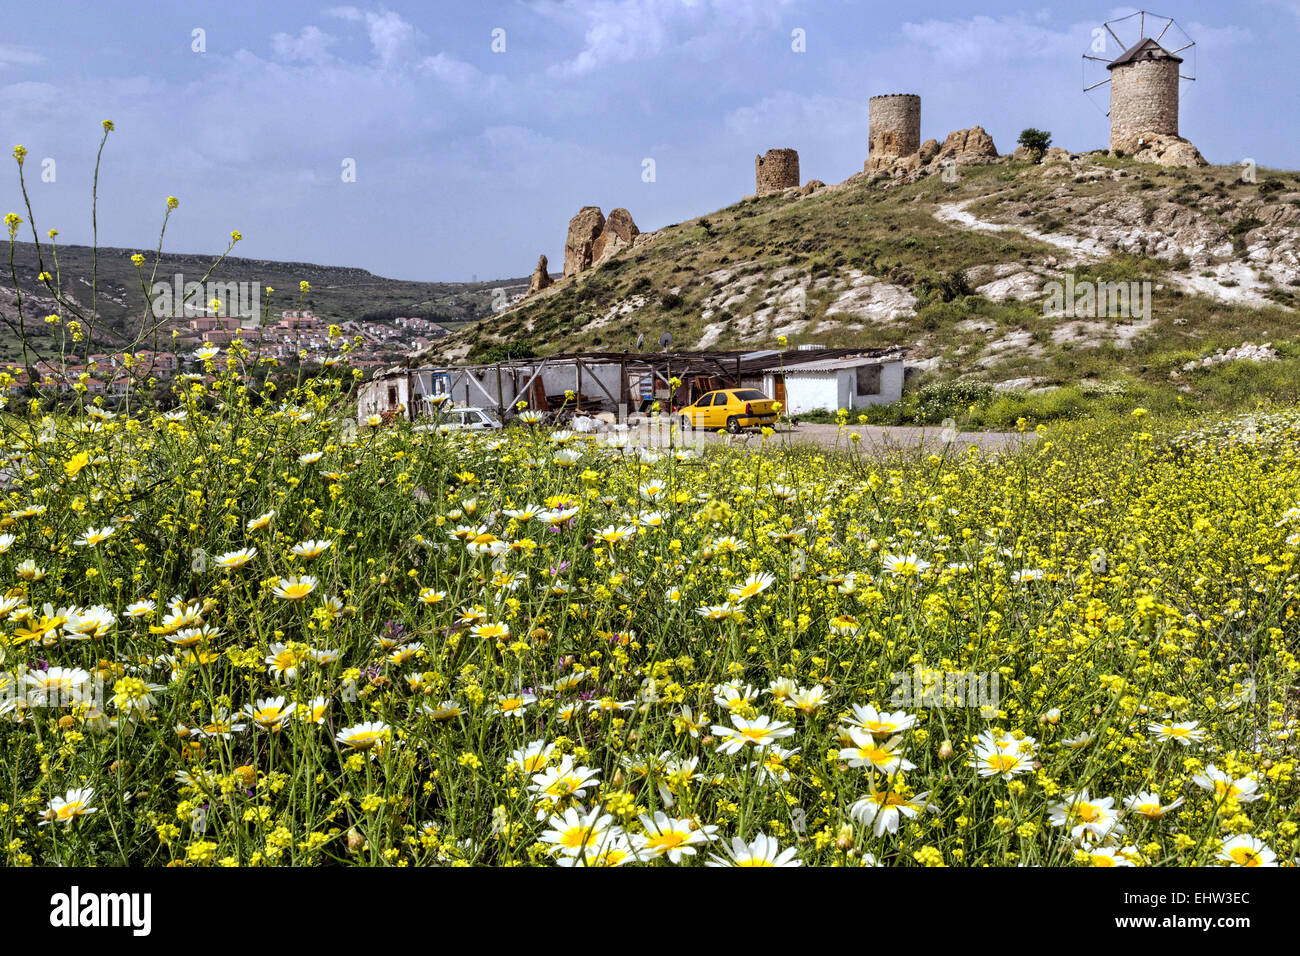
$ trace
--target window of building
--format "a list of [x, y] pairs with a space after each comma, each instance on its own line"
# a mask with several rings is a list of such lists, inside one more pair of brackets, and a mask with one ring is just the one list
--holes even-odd
[[881, 365], [865, 365], [856, 367], [856, 390], [858, 395], [872, 395], [879, 394], [881, 389]]

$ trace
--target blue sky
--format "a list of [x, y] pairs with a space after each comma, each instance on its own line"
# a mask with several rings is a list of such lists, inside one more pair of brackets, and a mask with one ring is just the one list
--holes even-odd
[[[16, 2], [0, 1], [0, 131], [29, 150], [28, 173], [40, 228], [58, 227], [64, 242], [88, 242], [90, 179], [100, 119], [115, 120], [100, 181], [100, 243], [151, 247], [167, 195], [180, 197], [165, 247], [177, 252], [214, 251], [238, 227], [242, 256], [357, 266], [400, 279], [455, 280], [527, 275], [543, 252], [559, 270], [567, 221], [582, 205], [626, 206], [644, 231], [720, 208], [753, 191], [753, 155], [774, 146], [799, 149], [803, 178], [838, 182], [860, 169], [866, 152], [867, 99], [881, 92], [921, 93], [923, 136], [941, 139], [953, 129], [982, 124], [1006, 153], [1026, 125], [1050, 129], [1056, 143], [1077, 150], [1106, 145], [1105, 88], [1091, 100], [1081, 93], [1082, 63], [1094, 26], [1136, 8], [1072, 2], [1041, 6], [939, 2], [906, 4], [825, 0], [495, 0], [343, 6], [288, 0], [191, 4]], [[1182, 131], [1213, 161], [1300, 169], [1300, 0], [1161, 2], [1196, 44], [1197, 81], [1183, 84]], [[0, 176], [0, 209], [18, 210], [20, 201], [12, 171]], [[54, 159], [55, 182], [40, 182], [41, 160]], [[644, 160], [654, 160], [654, 182], [643, 181]], [[355, 182], [342, 180], [347, 159], [355, 161]], [[795, 30], [804, 31], [805, 52], [792, 49]], [[496, 30], [504, 31], [504, 52], [492, 50]]]

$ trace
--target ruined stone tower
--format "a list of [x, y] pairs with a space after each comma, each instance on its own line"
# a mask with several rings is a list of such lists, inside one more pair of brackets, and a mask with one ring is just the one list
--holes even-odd
[[921, 102], [920, 96], [915, 94], [886, 94], [872, 97], [869, 102], [869, 129], [868, 160], [906, 156], [918, 151], [921, 144], [920, 134], [921, 128], [920, 116]]
[[763, 156], [756, 156], [755, 162], [756, 176], [756, 195], [761, 196], [770, 195], [791, 187], [798, 187], [800, 183], [799, 157], [796, 150], [788, 148], [768, 150]]
[[1160, 134], [1179, 136], [1179, 75], [1182, 59], [1166, 50], [1150, 37], [1142, 39], [1106, 66], [1111, 74], [1110, 107], [1110, 145], [1112, 150], [1133, 151], [1133, 143], [1144, 135]]

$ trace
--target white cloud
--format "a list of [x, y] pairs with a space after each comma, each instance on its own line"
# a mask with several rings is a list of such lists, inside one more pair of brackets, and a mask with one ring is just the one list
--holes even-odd
[[531, 7], [537, 14], [575, 31], [582, 30], [584, 47], [574, 56], [556, 65], [552, 72], [566, 77], [587, 74], [604, 66], [659, 56], [670, 49], [681, 49], [699, 56], [707, 56], [739, 37], [779, 24], [782, 8], [790, 6], [793, 0], [764, 0], [759, 4], [744, 0], [566, 0], [535, 0]]
[[304, 27], [297, 37], [284, 33], [277, 33], [272, 38], [272, 50], [278, 58], [292, 62], [323, 63], [330, 59], [329, 47], [335, 42], [335, 37], [322, 31], [317, 27], [311, 25]]
[[37, 66], [44, 62], [44, 57], [35, 51], [15, 45], [0, 43], [0, 69], [11, 67]]
[[386, 66], [396, 65], [411, 54], [422, 34], [418, 29], [395, 12], [384, 9], [363, 11], [354, 6], [330, 8], [326, 13], [348, 22], [364, 22], [373, 52], [381, 65]]
[[723, 126], [729, 135], [741, 139], [760, 137], [772, 147], [796, 147], [800, 141], [810, 138], [844, 137], [855, 140], [864, 122], [865, 110], [864, 103], [826, 95], [804, 95], [782, 90], [751, 105], [732, 110], [724, 117]]
[[917, 23], [905, 21], [900, 28], [905, 38], [915, 45], [925, 48], [934, 60], [935, 70], [968, 69], [989, 62], [1049, 59], [1079, 55], [1086, 45], [1089, 35], [1086, 30], [1055, 30], [1033, 21], [1039, 18], [1011, 17], [994, 18], [981, 15], [964, 20], [948, 21], [932, 19]]
[[487, 83], [495, 83], [496, 77], [488, 78], [475, 66], [441, 52], [435, 55], [426, 57], [419, 62], [419, 70], [433, 75], [451, 85], [463, 88], [468, 88]]
[[1212, 27], [1196, 22], [1187, 24], [1186, 31], [1192, 41], [1195, 41], [1197, 48], [1203, 51], [1215, 51], [1226, 48], [1243, 45], [1256, 39], [1249, 29], [1233, 25], [1222, 27]]

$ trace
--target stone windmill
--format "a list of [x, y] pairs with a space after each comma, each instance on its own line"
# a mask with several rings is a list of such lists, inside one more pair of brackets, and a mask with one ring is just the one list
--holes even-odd
[[1110, 149], [1136, 155], [1154, 143], [1181, 141], [1179, 130], [1180, 82], [1196, 80], [1194, 66], [1187, 61], [1195, 56], [1195, 43], [1172, 19], [1141, 10], [1125, 17], [1106, 22], [1094, 31], [1089, 51], [1083, 54], [1085, 94], [1109, 84]]

